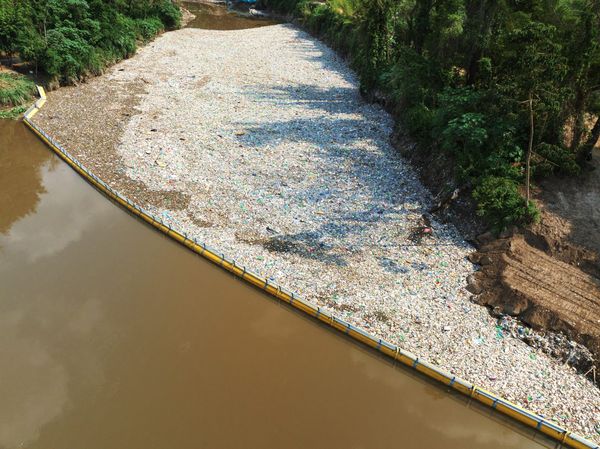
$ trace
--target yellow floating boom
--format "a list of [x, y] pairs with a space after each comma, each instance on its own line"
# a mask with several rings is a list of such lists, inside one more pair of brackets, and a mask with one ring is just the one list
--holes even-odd
[[60, 157], [92, 185], [118, 204], [170, 237], [179, 242], [198, 254], [247, 282], [360, 342], [412, 368], [426, 376], [439, 382], [527, 426], [531, 427], [563, 444], [576, 449], [600, 449], [598, 445], [500, 397], [447, 372], [442, 369], [395, 345], [373, 336], [364, 330], [354, 326], [322, 309], [303, 300], [296, 295], [265, 279], [230, 260], [223, 254], [174, 229], [120, 194], [92, 173], [35, 124], [31, 120], [46, 102], [46, 94], [42, 87], [38, 85], [39, 99], [24, 115], [24, 123], [38, 136]]

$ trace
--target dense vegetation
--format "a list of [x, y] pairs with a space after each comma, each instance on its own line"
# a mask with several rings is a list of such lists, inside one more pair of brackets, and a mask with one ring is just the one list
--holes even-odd
[[35, 91], [35, 87], [34, 83], [24, 77], [17, 74], [0, 72], [0, 106], [18, 106], [29, 100]]
[[179, 27], [181, 17], [179, 8], [169, 0], [0, 0], [0, 53], [19, 56], [47, 74], [51, 79], [66, 83], [77, 81], [89, 75], [98, 74], [109, 64], [134, 54], [138, 41], [150, 39], [163, 30]]
[[366, 92], [383, 91], [394, 105], [405, 130], [417, 141], [421, 152], [443, 153], [455, 169], [454, 177], [462, 186], [470, 186], [480, 214], [497, 228], [536, 219], [536, 207], [527, 200], [530, 161], [532, 179], [554, 172], [576, 176], [584, 166], [600, 134], [600, 0], [328, 0], [321, 2], [310, 0], [263, 0], [270, 7], [294, 14], [314, 32], [324, 37], [335, 47], [350, 57]]
[[0, 72], [0, 119], [12, 119], [16, 118], [26, 110], [26, 104], [32, 97], [36, 90], [33, 82], [24, 76], [10, 72]]

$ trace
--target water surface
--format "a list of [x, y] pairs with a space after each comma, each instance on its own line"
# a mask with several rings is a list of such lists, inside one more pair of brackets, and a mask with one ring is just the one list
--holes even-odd
[[532, 430], [509, 424], [498, 416], [419, 377], [262, 294], [214, 266], [125, 213], [94, 190], [28, 132], [21, 123], [0, 121], [0, 408], [0, 448], [172, 449], [225, 448], [289, 449], [322, 448], [448, 448], [539, 448]]
[[236, 30], [252, 28], [277, 24], [279, 22], [270, 18], [256, 17], [252, 17], [249, 12], [249, 7], [247, 5], [239, 4], [229, 7], [224, 3], [202, 2], [183, 2], [184, 7], [197, 17], [188, 23], [185, 27], [224, 31], [227, 30]]

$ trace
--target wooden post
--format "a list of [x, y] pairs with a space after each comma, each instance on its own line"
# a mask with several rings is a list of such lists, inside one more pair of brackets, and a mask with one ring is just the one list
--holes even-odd
[[534, 124], [533, 103], [532, 94], [530, 90], [529, 95], [529, 100], [528, 100], [530, 119], [530, 133], [529, 140], [528, 149], [526, 157], [526, 196], [527, 206], [529, 206], [530, 200], [530, 181], [531, 159], [533, 145], [534, 131]]

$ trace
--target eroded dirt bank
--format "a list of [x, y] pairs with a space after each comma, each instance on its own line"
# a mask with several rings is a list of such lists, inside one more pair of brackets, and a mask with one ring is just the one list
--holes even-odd
[[[118, 190], [183, 231], [223, 251], [227, 255], [352, 322], [481, 385], [591, 438], [595, 436], [600, 400], [599, 390], [568, 366], [532, 348], [500, 328], [484, 307], [471, 303], [465, 280], [476, 269], [467, 257], [473, 250], [451, 226], [432, 221], [426, 214], [433, 204], [414, 172], [389, 143], [393, 120], [382, 109], [365, 103], [360, 97], [355, 76], [331, 50], [288, 24], [255, 29], [223, 32], [188, 29], [165, 34], [130, 60], [118, 64], [106, 74], [84, 85], [51, 92], [48, 103], [35, 120], [79, 159]], [[421, 235], [422, 227], [433, 227], [433, 236]]]
[[[594, 375], [595, 358], [600, 354], [600, 280], [576, 267], [562, 261], [535, 247], [535, 235], [518, 233], [496, 240], [483, 243], [480, 249], [471, 259], [482, 264], [481, 270], [472, 277], [469, 288], [477, 295], [476, 300], [481, 303], [493, 307], [497, 312], [519, 317], [535, 329], [559, 332], [589, 348], [591, 354], [576, 348], [569, 341], [563, 350], [566, 362], [572, 363], [593, 379]], [[556, 347], [548, 346], [547, 350], [556, 351]]]
[[[586, 171], [578, 178], [549, 178], [537, 187], [536, 201], [541, 209], [541, 221], [525, 229], [514, 229], [504, 233], [499, 239], [493, 239], [490, 233], [479, 236], [479, 251], [470, 258], [475, 262], [482, 264], [481, 271], [472, 277], [470, 288], [477, 296], [475, 300], [492, 307], [498, 312], [517, 316], [537, 330], [559, 332], [589, 349], [589, 353], [573, 346], [572, 341], [564, 348], [562, 358], [568, 358], [591, 378], [600, 383], [600, 373], [596, 373], [597, 363], [600, 357], [600, 151], [596, 149], [592, 163], [596, 170]], [[554, 352], [558, 348], [548, 348]]]

